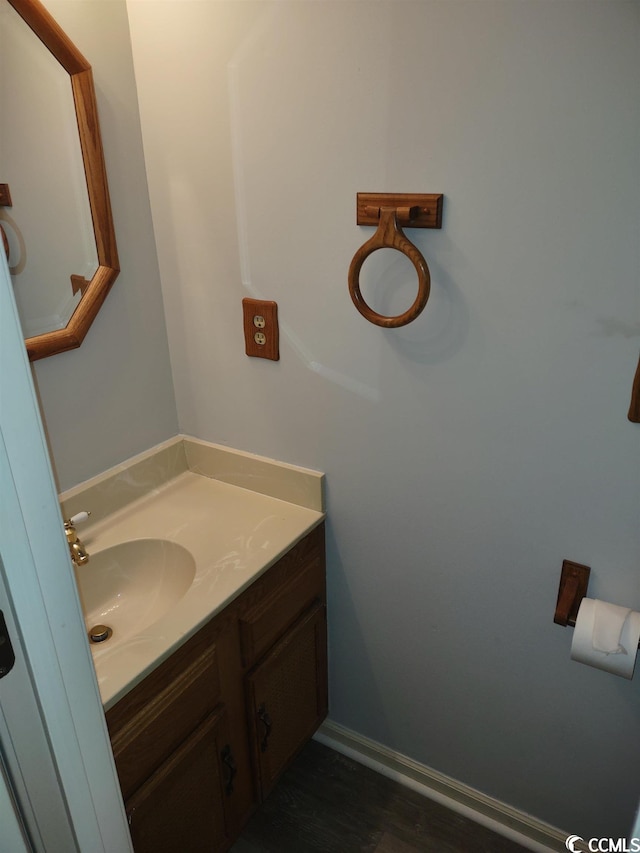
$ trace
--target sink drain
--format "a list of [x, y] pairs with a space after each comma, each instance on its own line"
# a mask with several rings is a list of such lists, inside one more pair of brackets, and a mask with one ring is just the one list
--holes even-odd
[[91, 643], [100, 643], [109, 639], [113, 635], [113, 631], [110, 627], [100, 624], [91, 628], [88, 633], [89, 638]]

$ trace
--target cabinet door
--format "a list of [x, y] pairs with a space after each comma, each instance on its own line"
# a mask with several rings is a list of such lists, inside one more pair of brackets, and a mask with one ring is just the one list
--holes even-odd
[[258, 771], [260, 791], [263, 799], [271, 789], [280, 774], [327, 715], [326, 609], [319, 603], [311, 608], [274, 647], [263, 660], [247, 677], [249, 709], [254, 759]]
[[135, 853], [211, 853], [225, 846], [227, 837], [224, 802], [233, 784], [232, 761], [229, 757], [223, 709], [211, 715], [195, 731], [158, 769], [125, 804]]

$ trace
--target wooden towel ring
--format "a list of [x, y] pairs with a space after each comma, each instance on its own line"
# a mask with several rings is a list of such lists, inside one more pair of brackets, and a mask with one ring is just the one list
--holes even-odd
[[[378, 227], [375, 233], [356, 253], [350, 265], [348, 276], [349, 292], [356, 307], [363, 316], [372, 323], [382, 327], [391, 328], [401, 327], [415, 320], [425, 307], [430, 293], [430, 274], [426, 261], [418, 249], [407, 238], [398, 224], [397, 217], [398, 209], [394, 207], [381, 207]], [[382, 248], [396, 249], [406, 255], [413, 264], [418, 274], [418, 294], [415, 301], [406, 312], [396, 316], [385, 316], [374, 311], [365, 301], [360, 290], [359, 276], [363, 263], [370, 254]]]

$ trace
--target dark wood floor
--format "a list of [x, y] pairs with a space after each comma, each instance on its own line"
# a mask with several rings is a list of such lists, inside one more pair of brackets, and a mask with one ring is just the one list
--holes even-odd
[[412, 853], [417, 850], [435, 853], [522, 853], [524, 848], [467, 819], [315, 741], [310, 741], [254, 816], [241, 837], [232, 848], [231, 853]]

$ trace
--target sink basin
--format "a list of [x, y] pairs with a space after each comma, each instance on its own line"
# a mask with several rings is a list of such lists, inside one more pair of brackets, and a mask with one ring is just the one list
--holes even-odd
[[125, 542], [95, 553], [91, 553], [89, 562], [75, 569], [80, 598], [82, 603], [87, 631], [100, 623], [113, 630], [113, 637], [102, 644], [92, 644], [92, 649], [111, 646], [125, 638], [142, 631], [167, 613], [184, 595], [191, 586], [196, 570], [195, 560], [187, 549], [169, 540], [157, 539], [140, 539]]

